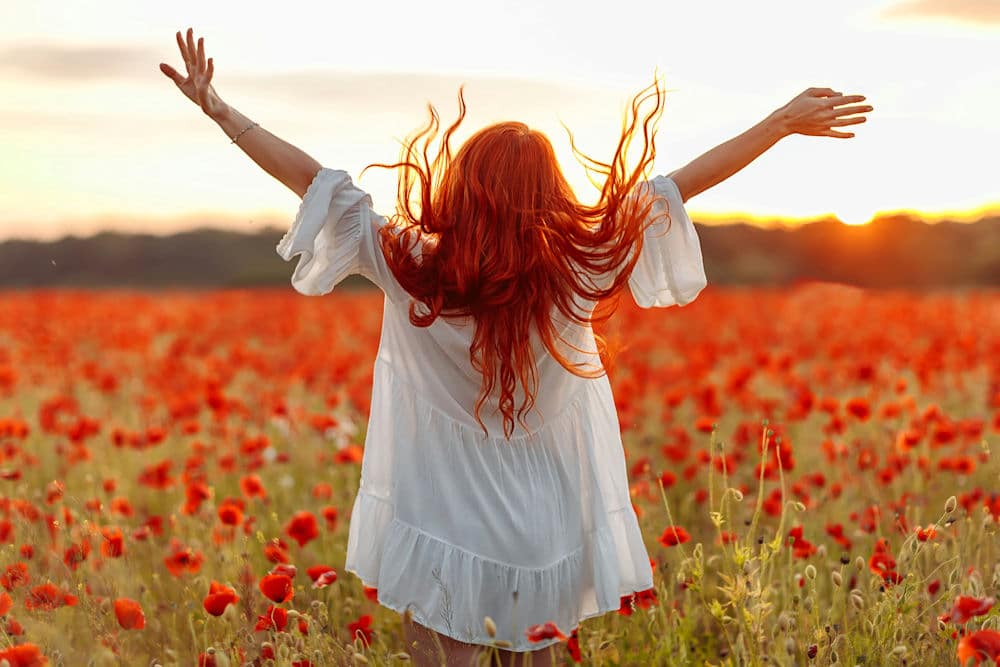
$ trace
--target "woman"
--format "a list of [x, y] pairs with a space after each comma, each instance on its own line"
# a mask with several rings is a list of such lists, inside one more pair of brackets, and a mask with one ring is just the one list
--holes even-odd
[[[445, 133], [435, 160], [427, 156], [439, 122], [432, 106], [430, 124], [406, 143], [400, 163], [376, 166], [401, 169], [398, 214], [388, 219], [373, 212], [370, 198], [342, 171], [325, 168], [308, 155], [271, 134], [222, 101], [211, 85], [214, 66], [190, 28], [178, 41], [188, 77], [161, 63], [160, 68], [260, 166], [303, 198], [294, 222], [275, 249], [284, 260], [301, 255], [290, 282], [301, 294], [324, 295], [349, 274], [363, 274], [385, 292], [381, 345], [375, 363], [373, 393], [359, 490], [352, 510], [345, 568], [377, 590], [378, 602], [404, 614], [404, 631], [416, 664], [472, 665], [485, 646], [497, 641], [505, 665], [519, 654], [536, 666], [552, 664], [550, 647], [561, 637], [540, 627], [550, 621], [566, 635], [583, 619], [619, 609], [621, 596], [652, 588], [650, 561], [631, 503], [617, 416], [603, 361], [604, 343], [592, 330], [597, 302], [617, 296], [627, 286], [642, 308], [690, 304], [706, 285], [699, 240], [683, 203], [738, 171], [783, 137], [794, 133], [845, 138], [854, 136], [832, 128], [863, 122], [871, 106], [847, 106], [865, 97], [810, 87], [754, 127], [668, 175], [642, 180], [654, 158], [653, 136], [663, 101], [658, 82], [636, 96], [612, 162], [585, 161], [606, 180], [596, 206], [579, 204], [562, 175], [547, 137], [516, 122], [497, 123], [475, 133], [453, 157], [448, 140], [466, 114], [460, 90], [460, 117]], [[627, 168], [626, 149], [641, 126], [643, 143], [637, 166]], [[640, 108], [650, 99], [655, 107], [640, 119]], [[416, 187], [420, 210], [410, 205]]]

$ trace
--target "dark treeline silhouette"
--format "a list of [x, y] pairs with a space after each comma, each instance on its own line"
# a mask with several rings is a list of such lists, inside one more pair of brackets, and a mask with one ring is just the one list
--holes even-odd
[[[942, 222], [931, 224], [906, 216], [883, 216], [864, 226], [847, 226], [835, 220], [814, 221], [797, 227], [768, 229], [747, 224], [706, 225], [695, 223], [700, 236], [709, 284], [781, 286], [801, 280], [827, 281], [874, 288], [916, 288], [1000, 286], [1000, 216], [986, 217], [974, 223]], [[165, 236], [111, 232], [103, 232], [87, 237], [68, 236], [54, 241], [9, 240], [0, 243], [0, 288], [69, 287], [122, 287], [131, 288], [288, 286], [297, 258], [285, 263], [274, 250], [284, 231], [269, 226], [254, 234], [201, 228]], [[369, 284], [363, 277], [351, 276], [342, 285], [361, 287]]]

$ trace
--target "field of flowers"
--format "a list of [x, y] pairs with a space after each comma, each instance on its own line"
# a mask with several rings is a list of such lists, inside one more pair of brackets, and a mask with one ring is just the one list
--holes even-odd
[[[709, 289], [685, 308], [641, 311], [625, 296], [614, 319], [598, 328], [617, 348], [609, 367], [623, 431], [633, 500], [650, 554], [656, 588], [624, 597], [620, 610], [570, 628], [532, 627], [535, 636], [566, 635], [554, 649], [560, 663], [598, 665], [989, 665], [1000, 652], [1000, 609], [993, 603], [1000, 585], [1000, 466], [990, 450], [1000, 434], [1000, 294], [995, 292], [877, 293], [830, 285], [805, 284], [786, 289]], [[288, 290], [135, 293], [131, 292], [25, 291], [0, 293], [0, 665], [276, 665], [407, 664], [399, 614], [378, 605], [375, 591], [343, 571], [350, 508], [357, 488], [381, 315], [381, 293], [340, 291], [315, 299]]]

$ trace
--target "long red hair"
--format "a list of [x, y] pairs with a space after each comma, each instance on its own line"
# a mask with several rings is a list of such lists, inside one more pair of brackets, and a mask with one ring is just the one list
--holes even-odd
[[[557, 306], [564, 316], [581, 324], [605, 321], [612, 315], [642, 248], [645, 226], [656, 221], [649, 217], [654, 199], [634, 192], [655, 159], [655, 129], [663, 108], [663, 93], [657, 79], [632, 99], [612, 161], [604, 164], [579, 152], [567, 127], [572, 150], [601, 192], [596, 205], [580, 204], [563, 175], [548, 137], [518, 121], [501, 122], [485, 127], [466, 140], [453, 158], [450, 140], [467, 113], [461, 86], [459, 92], [460, 116], [443, 134], [436, 156], [430, 160], [429, 149], [439, 130], [439, 116], [429, 103], [430, 122], [406, 140], [398, 163], [367, 165], [400, 170], [397, 212], [378, 238], [390, 270], [412, 298], [408, 317], [414, 326], [427, 327], [439, 317], [472, 316], [476, 322], [469, 360], [484, 378], [475, 408], [475, 418], [486, 434], [479, 410], [499, 383], [505, 438], [510, 438], [514, 427], [514, 392], [518, 379], [526, 396], [516, 413], [523, 428], [523, 415], [532, 408], [537, 388], [537, 371], [529, 337], [532, 324], [551, 355], [570, 372], [582, 377], [599, 378], [607, 369], [587, 371], [572, 363], [556, 348], [552, 308]], [[587, 313], [575, 313], [573, 294], [597, 302], [610, 299], [610, 306]], [[628, 167], [626, 152], [641, 127], [643, 148], [635, 166]], [[593, 277], [617, 269], [615, 278], [601, 289]], [[602, 360], [609, 351], [604, 337], [594, 335]], [[420, 261], [412, 252], [419, 238], [425, 240]], [[655, 106], [640, 118], [640, 107], [651, 98]], [[418, 203], [413, 202], [413, 188], [418, 187]], [[592, 174], [604, 176], [602, 187]], [[417, 313], [418, 301], [426, 312]]]

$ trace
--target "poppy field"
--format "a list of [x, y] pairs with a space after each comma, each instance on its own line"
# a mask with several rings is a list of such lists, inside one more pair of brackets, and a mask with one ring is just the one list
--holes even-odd
[[[1000, 436], [1000, 293], [993, 291], [894, 292], [805, 283], [786, 288], [724, 288], [711, 285], [689, 306], [641, 311], [625, 294], [613, 319], [594, 328], [607, 337], [613, 355], [606, 361], [621, 423], [633, 503], [648, 547], [655, 588], [622, 597], [620, 609], [567, 629], [539, 621], [525, 632], [535, 639], [557, 636], [556, 665], [993, 665], [1000, 654], [1000, 466], [991, 451]], [[337, 290], [323, 297], [305, 297], [287, 289], [156, 292], [33, 290], [0, 292], [0, 665], [308, 666], [409, 664], [399, 614], [377, 604], [377, 593], [343, 570], [351, 508], [358, 485], [382, 310], [381, 292]]]

